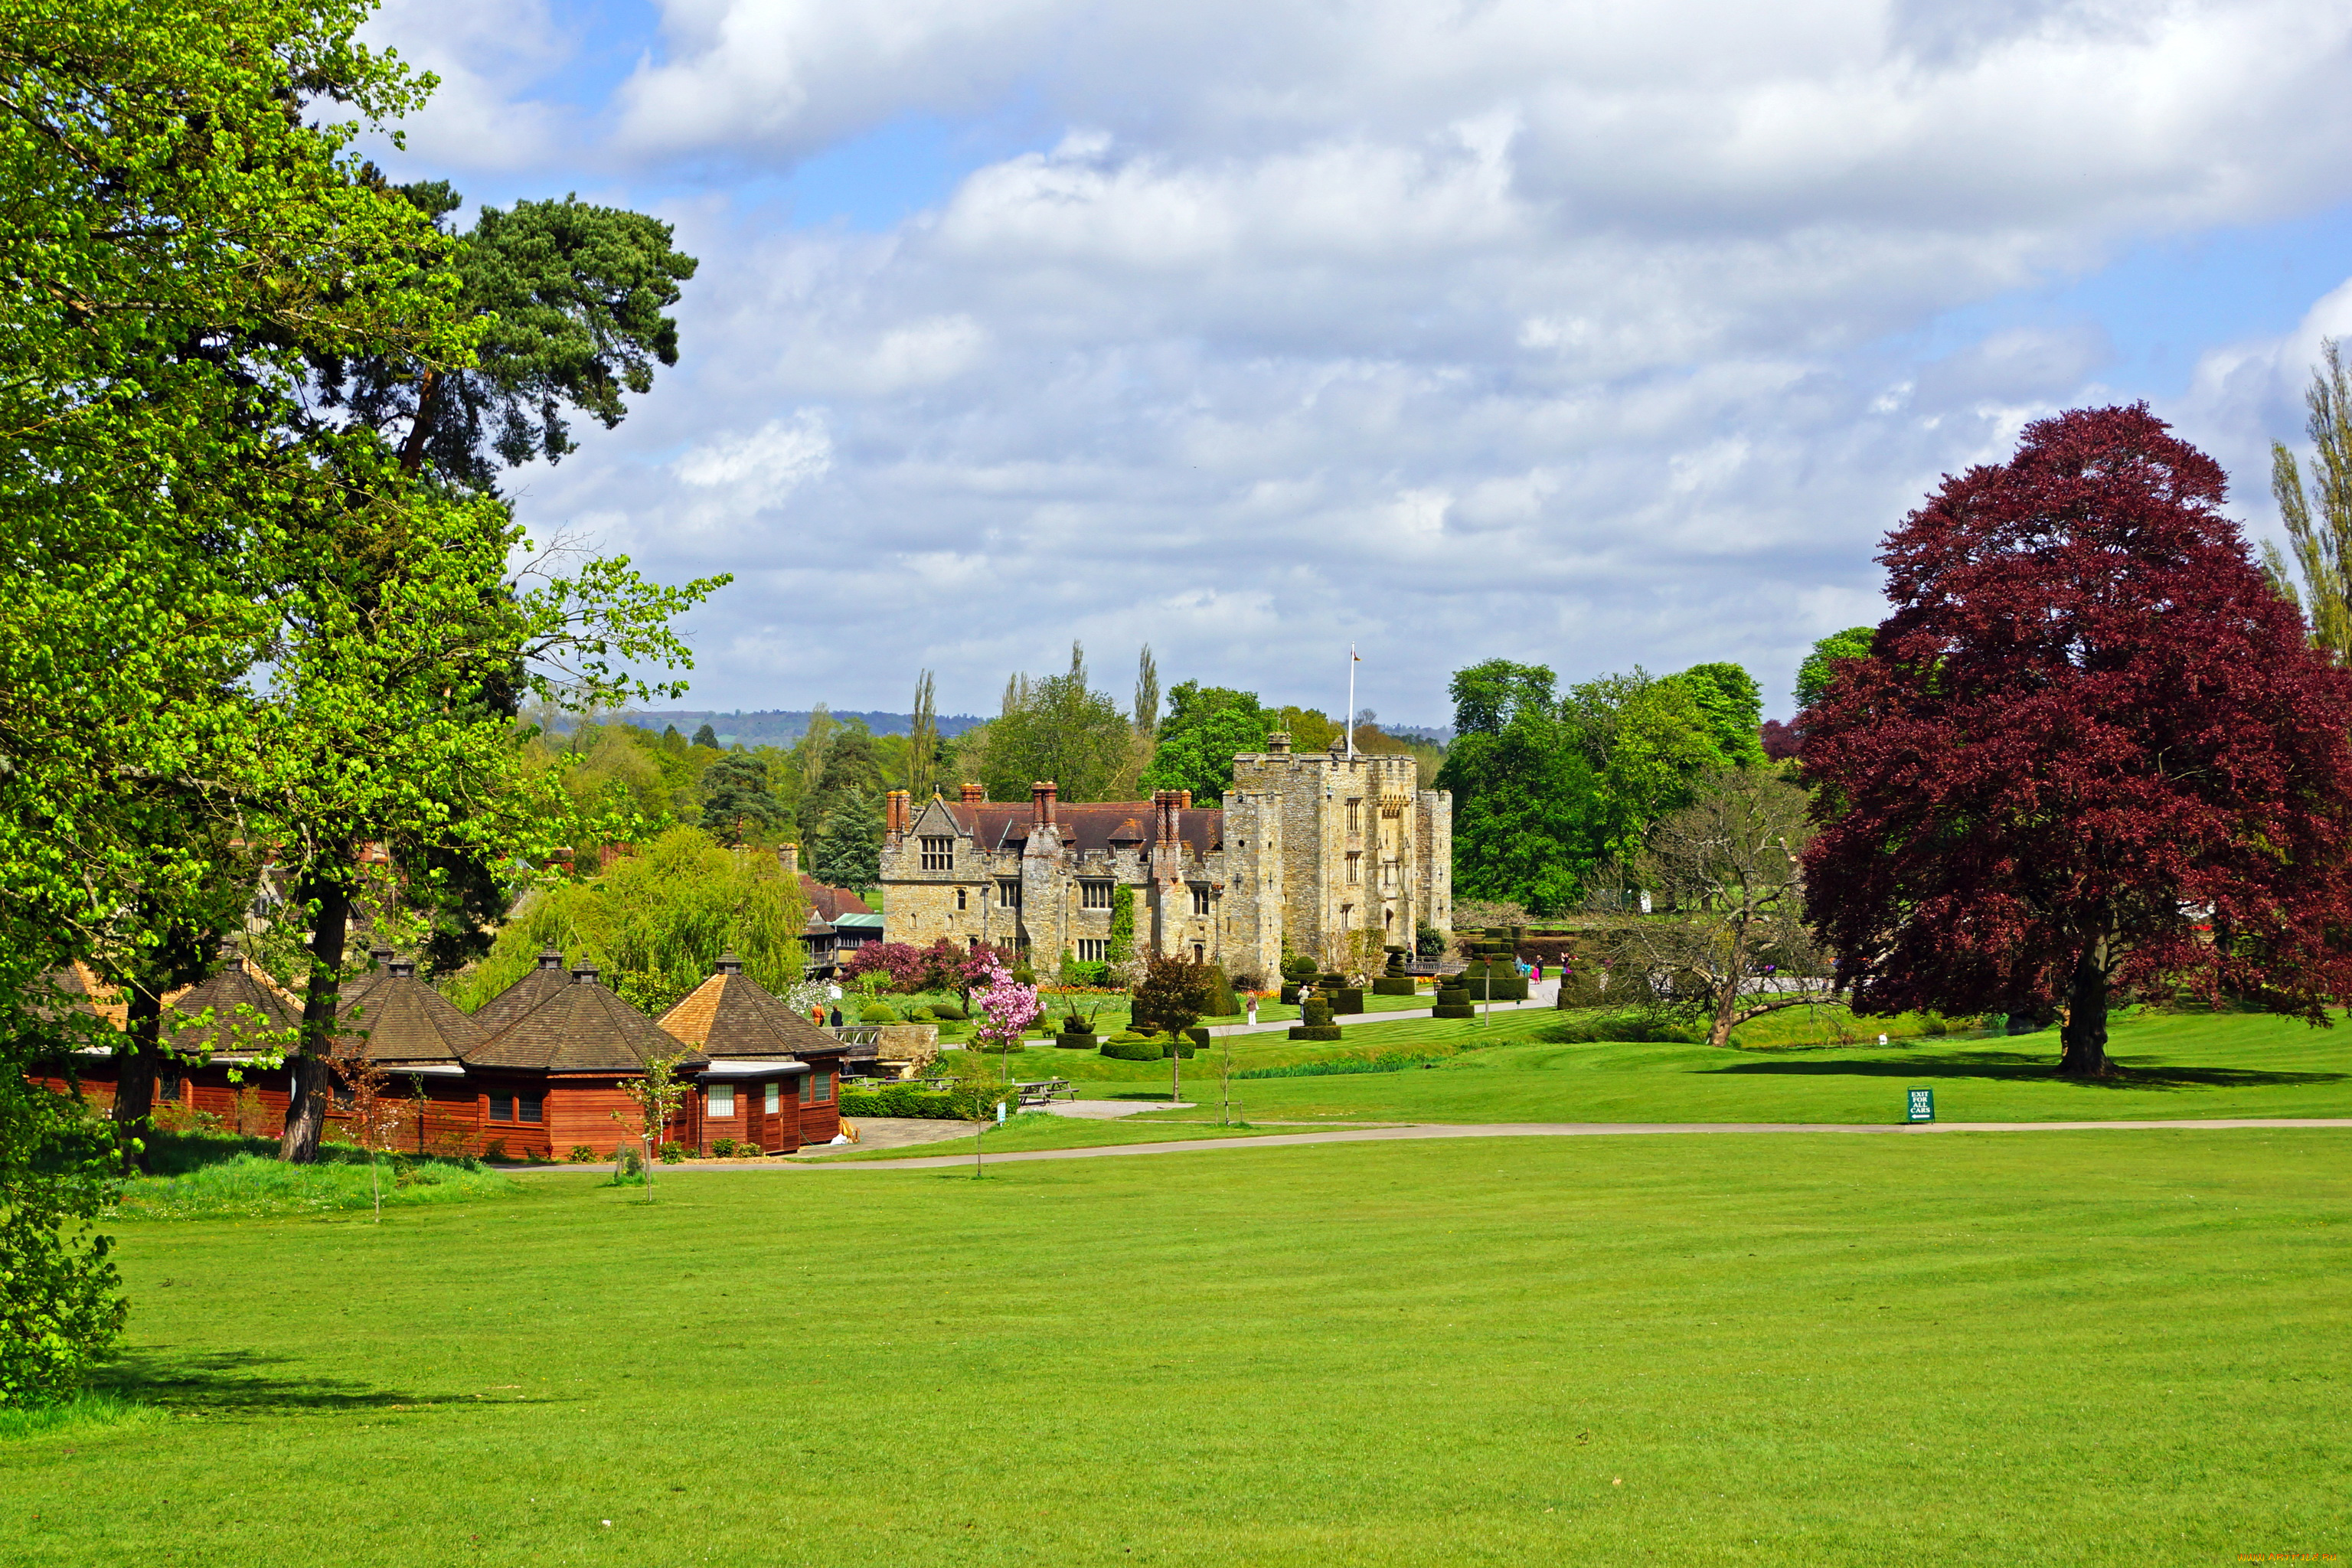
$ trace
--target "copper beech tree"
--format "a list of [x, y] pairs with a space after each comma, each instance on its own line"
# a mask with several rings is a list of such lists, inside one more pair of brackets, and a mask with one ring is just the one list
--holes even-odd
[[1819, 832], [1803, 855], [1807, 916], [1834, 953], [1857, 1012], [2064, 1009], [2061, 1073], [2104, 1078], [2110, 1000], [2122, 989], [2180, 983], [2260, 995], [2321, 1025], [2326, 1002], [2352, 988], [2352, 675], [2312, 648], [2296, 610], [2266, 584], [2234, 522], [2221, 514], [2223, 471], [2140, 405], [2074, 411], [2028, 425], [2012, 460], [1948, 478], [1885, 542], [1886, 596], [1894, 607], [1864, 657], [1839, 660], [1826, 691], [1799, 719]]

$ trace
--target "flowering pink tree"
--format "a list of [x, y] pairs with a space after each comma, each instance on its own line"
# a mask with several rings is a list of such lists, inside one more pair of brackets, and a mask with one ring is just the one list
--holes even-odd
[[908, 943], [884, 942], [863, 945], [853, 953], [842, 971], [845, 978], [855, 980], [873, 972], [887, 975], [889, 988], [903, 991], [916, 990], [923, 981], [924, 952]]
[[987, 954], [986, 988], [976, 1000], [986, 1020], [974, 1030], [971, 1044], [973, 1049], [1009, 1052], [1017, 1048], [1022, 1037], [1039, 1016], [1042, 1005], [1035, 986], [1015, 983], [993, 953]]

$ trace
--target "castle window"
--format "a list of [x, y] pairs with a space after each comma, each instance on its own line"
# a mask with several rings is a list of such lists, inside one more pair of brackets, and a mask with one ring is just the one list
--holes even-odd
[[1360, 884], [1360, 852], [1350, 852], [1346, 856], [1347, 879], [1350, 885]]
[[1018, 880], [1000, 879], [997, 884], [997, 908], [1018, 909], [1021, 905], [1021, 885]]
[[925, 837], [920, 839], [920, 869], [927, 871], [947, 871], [953, 869], [953, 838], [947, 837]]
[[1204, 943], [1192, 943], [1192, 961], [1196, 965], [1203, 963], [1205, 958]]
[[1114, 885], [1111, 881], [1088, 879], [1080, 881], [1080, 907], [1084, 910], [1111, 910], [1114, 905]]
[[1076, 948], [1078, 961], [1085, 963], [1102, 963], [1108, 961], [1108, 942], [1107, 939], [1082, 939], [1077, 940]]
[[964, 911], [967, 908], [967, 889], [959, 886], [955, 890], [955, 907], [958, 911]]
[[1191, 887], [1192, 914], [1197, 917], [1204, 917], [1211, 913], [1211, 892], [1206, 886], [1195, 884]]
[[1350, 798], [1346, 804], [1347, 831], [1352, 835], [1360, 833], [1360, 814], [1361, 803], [1360, 799]]

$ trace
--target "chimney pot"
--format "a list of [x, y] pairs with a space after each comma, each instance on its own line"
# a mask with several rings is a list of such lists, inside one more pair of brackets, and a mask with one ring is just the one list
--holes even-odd
[[1037, 826], [1055, 826], [1058, 791], [1057, 781], [1047, 780], [1033, 782], [1033, 821]]
[[1192, 809], [1192, 793], [1188, 788], [1178, 792], [1180, 798], [1178, 803], [1181, 809]]
[[592, 963], [583, 963], [572, 969], [572, 977], [574, 984], [595, 984], [599, 975], [598, 968]]
[[984, 803], [986, 798], [984, 787], [978, 783], [967, 781], [961, 784], [961, 803], [967, 805], [973, 805]]
[[415, 963], [414, 960], [388, 959], [386, 964], [390, 976], [399, 978], [414, 978], [415, 972]]

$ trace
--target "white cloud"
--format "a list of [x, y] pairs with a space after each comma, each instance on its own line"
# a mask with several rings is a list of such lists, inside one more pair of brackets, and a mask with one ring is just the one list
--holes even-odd
[[[616, 511], [638, 563], [672, 577], [729, 569], [740, 581], [703, 614], [699, 692], [728, 705], [898, 705], [919, 666], [939, 668], [948, 706], [986, 706], [1010, 668], [1046, 668], [1081, 635], [1106, 672], [1148, 638], [1169, 670], [1292, 696], [1327, 679], [1333, 646], [1365, 645], [1368, 700], [1393, 718], [1441, 719], [1446, 672], [1489, 653], [1545, 659], [1567, 673], [1738, 658], [1777, 693], [1810, 638], [1869, 616], [1875, 540], [1944, 472], [2001, 452], [2024, 418], [2099, 391], [2113, 348], [2092, 330], [2001, 328], [1929, 352], [1912, 334], [1954, 307], [2092, 267], [2133, 240], [2277, 216], [2352, 197], [2351, 13], [2288, 0], [2160, 4], [1823, 0], [1809, 5], [1234, 1], [1119, 9], [1069, 1], [670, 0], [662, 38], [610, 105], [611, 140], [569, 155], [651, 179], [764, 174], [908, 115], [1024, 121], [1030, 151], [988, 160], [888, 234], [789, 229], [751, 200], [673, 202], [666, 212], [704, 265], [681, 310], [686, 362], [623, 427], [521, 489], [535, 523]], [[2209, 356], [2182, 419], [2244, 459], [2294, 405], [2315, 333], [2352, 316], [2347, 296], [2293, 340]], [[556, 34], [528, 0], [492, 0], [526, 42], [456, 94], [449, 121], [561, 160], [514, 83]]]

